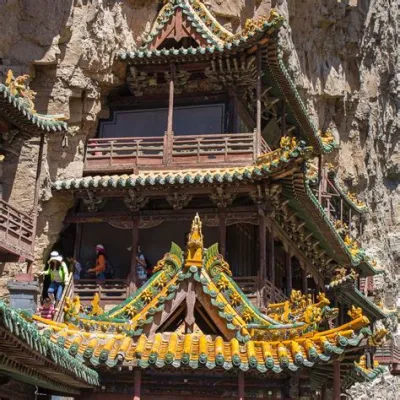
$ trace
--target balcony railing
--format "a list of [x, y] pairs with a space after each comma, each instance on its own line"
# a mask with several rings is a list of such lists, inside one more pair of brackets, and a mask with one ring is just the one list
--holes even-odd
[[0, 248], [2, 253], [8, 253], [12, 255], [23, 257], [32, 261], [34, 233], [33, 235], [34, 225], [32, 217], [18, 210], [3, 200], [0, 200]]
[[237, 133], [233, 134], [218, 134], [170, 136], [158, 137], [145, 137], [94, 139], [90, 139], [87, 145], [85, 163], [85, 173], [90, 173], [110, 171], [119, 172], [135, 172], [138, 168], [151, 169], [197, 167], [202, 164], [206, 166], [230, 165], [244, 165], [253, 162], [261, 151], [268, 149], [268, 144], [261, 138], [260, 150], [257, 149], [257, 135], [253, 133]]

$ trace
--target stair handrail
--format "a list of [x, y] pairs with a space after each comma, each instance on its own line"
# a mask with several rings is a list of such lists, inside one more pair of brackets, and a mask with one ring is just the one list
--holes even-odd
[[64, 310], [66, 298], [72, 298], [74, 291], [74, 282], [73, 275], [74, 274], [70, 273], [63, 291], [61, 299], [57, 306], [57, 308], [53, 318], [54, 321], [61, 322], [64, 316]]

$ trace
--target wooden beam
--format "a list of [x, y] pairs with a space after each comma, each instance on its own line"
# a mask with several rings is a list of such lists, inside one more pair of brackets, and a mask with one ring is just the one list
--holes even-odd
[[[141, 220], [151, 219], [176, 220], [178, 216], [180, 220], [192, 220], [197, 211], [202, 218], [207, 216], [214, 217], [218, 212], [217, 208], [202, 209], [167, 210], [160, 210], [156, 211], [152, 210], [140, 210]], [[131, 218], [131, 214], [127, 211], [117, 212], [91, 212], [73, 213], [65, 218], [65, 223], [98, 223], [112, 221], [125, 221]], [[226, 213], [226, 218], [234, 218], [239, 216], [246, 217], [247, 221], [253, 218], [253, 215], [256, 219], [256, 206], [231, 207]]]
[[225, 258], [226, 256], [226, 210], [224, 209], [219, 211], [218, 215], [219, 221], [219, 251], [221, 255]]
[[291, 262], [292, 258], [290, 251], [290, 250], [287, 252], [285, 252], [285, 264], [286, 274], [285, 272], [286, 278], [286, 295], [289, 297], [291, 293], [292, 289], [292, 266]]
[[239, 371], [238, 376], [238, 400], [244, 400], [245, 398], [245, 386], [244, 377], [244, 373], [243, 371]]
[[140, 400], [141, 398], [141, 371], [138, 366], [134, 371], [134, 395], [133, 400]]
[[333, 364], [333, 395], [332, 399], [335, 400], [340, 400], [340, 389], [341, 385], [340, 380], [340, 361], [334, 361]]

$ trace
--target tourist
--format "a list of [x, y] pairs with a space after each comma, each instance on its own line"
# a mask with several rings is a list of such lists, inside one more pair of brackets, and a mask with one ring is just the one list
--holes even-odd
[[49, 298], [45, 298], [47, 299], [44, 299], [43, 304], [40, 308], [39, 306], [38, 312], [37, 312], [42, 318], [52, 320], [55, 312], [54, 304], [52, 302]]
[[82, 267], [79, 261], [76, 260], [75, 257], [71, 256], [73, 257], [68, 257], [67, 260], [69, 264], [69, 268], [71, 273], [73, 274], [73, 278], [75, 281], [80, 280], [80, 275], [82, 271]]
[[107, 261], [107, 257], [105, 249], [103, 245], [99, 244], [98, 244], [95, 249], [96, 253], [96, 265], [92, 268], [87, 271], [88, 273], [93, 272], [95, 273], [96, 277], [97, 280], [101, 280], [102, 281], [106, 279], [105, 270], [106, 272]]
[[45, 275], [43, 276], [50, 275], [50, 285], [47, 292], [50, 299], [53, 304], [60, 301], [61, 299], [65, 284], [67, 281], [69, 276], [68, 269], [64, 261], [62, 256], [57, 252], [53, 251], [50, 256], [48, 263], [49, 267], [40, 274]]
[[146, 258], [142, 252], [140, 246], [137, 247], [136, 265], [137, 275], [139, 283], [139, 287], [141, 287], [147, 280], [148, 275], [147, 274], [147, 267]]

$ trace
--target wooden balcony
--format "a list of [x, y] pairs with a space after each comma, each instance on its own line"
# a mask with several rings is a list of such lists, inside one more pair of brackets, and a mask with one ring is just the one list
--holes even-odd
[[390, 372], [394, 375], [400, 375], [400, 349], [392, 339], [391, 341], [386, 343], [382, 346], [377, 348], [376, 352], [374, 356], [374, 360], [378, 361], [381, 365], [385, 365], [389, 367]]
[[15, 262], [20, 260], [21, 258], [29, 261], [33, 261], [34, 222], [32, 217], [18, 210], [3, 200], [0, 200], [0, 262]]
[[122, 138], [90, 139], [87, 144], [84, 168], [84, 173], [88, 175], [98, 173], [134, 173], [139, 170], [193, 168], [227, 166], [232, 165], [236, 166], [252, 164], [259, 154], [269, 151], [269, 147], [262, 138], [258, 139], [255, 133], [219, 134], [170, 136], [158, 137], [140, 137]]

